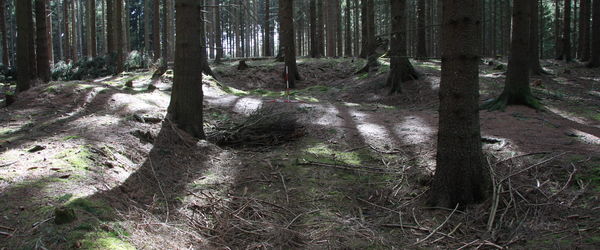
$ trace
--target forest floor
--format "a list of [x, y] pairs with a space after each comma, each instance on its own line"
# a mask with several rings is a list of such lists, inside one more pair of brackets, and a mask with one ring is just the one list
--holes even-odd
[[[435, 166], [440, 61], [414, 61], [423, 78], [403, 84], [404, 93], [390, 96], [384, 86], [388, 64], [384, 59], [379, 70], [370, 74], [353, 75], [365, 61], [354, 59], [300, 59], [298, 63], [303, 79], [290, 94], [291, 102], [287, 103], [281, 75], [283, 65], [272, 60], [248, 61], [250, 69], [238, 71], [234, 61], [212, 66], [219, 79], [204, 77], [204, 115], [207, 134], [214, 135], [226, 127], [244, 128], [252, 117], [285, 114], [292, 117], [293, 134], [284, 141], [270, 140], [256, 141], [241, 136], [234, 144], [217, 146], [214, 141], [195, 142], [165, 118], [173, 77], [171, 70], [158, 81], [151, 82], [151, 72], [141, 71], [86, 81], [54, 82], [36, 87], [18, 96], [17, 102], [0, 111], [0, 249], [149, 249], [217, 248], [222, 249], [304, 248], [310, 249], [479, 248], [489, 249], [516, 248], [600, 248], [600, 72], [574, 64], [544, 61], [543, 65], [552, 75], [533, 78], [533, 92], [547, 108], [543, 112], [515, 105], [498, 112], [481, 111], [481, 124], [485, 154], [494, 178], [494, 192], [490, 201], [462, 210], [427, 207], [425, 202]], [[499, 95], [505, 78], [497, 64], [490, 66], [487, 62], [481, 66], [481, 102]], [[55, 208], [75, 211], [74, 221], [59, 225], [55, 223]], [[133, 81], [133, 88], [125, 87], [127, 81]], [[158, 89], [146, 90], [153, 83]]]

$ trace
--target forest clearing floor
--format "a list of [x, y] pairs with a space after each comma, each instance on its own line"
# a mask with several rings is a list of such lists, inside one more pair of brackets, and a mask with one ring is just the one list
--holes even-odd
[[[289, 248], [322, 249], [478, 248], [491, 249], [514, 248], [600, 248], [600, 78], [600, 71], [588, 69], [576, 63], [567, 64], [550, 60], [542, 64], [552, 75], [533, 77], [533, 92], [547, 108], [542, 112], [514, 105], [501, 112], [481, 111], [481, 124], [485, 154], [495, 182], [492, 199], [464, 211], [427, 207], [425, 201], [435, 167], [438, 96], [440, 61], [413, 61], [422, 79], [403, 83], [404, 93], [390, 96], [384, 86], [389, 64], [385, 59], [378, 70], [369, 74], [353, 75], [365, 61], [358, 59], [300, 59], [298, 63], [303, 79], [287, 98], [281, 74], [284, 64], [268, 60], [248, 61], [249, 69], [237, 70], [237, 60], [212, 66], [219, 79], [204, 78], [205, 127], [209, 138], [220, 138], [225, 128], [237, 132], [280, 114], [291, 117], [292, 136], [253, 140], [261, 135], [239, 136], [225, 144], [208, 141], [195, 142], [165, 118], [173, 77], [171, 70], [158, 81], [151, 82], [151, 72], [141, 71], [86, 81], [54, 82], [36, 87], [18, 96], [17, 102], [0, 111], [0, 249], [184, 249], [248, 249]], [[495, 63], [481, 65], [481, 102], [500, 95], [505, 77]], [[75, 212], [70, 222], [56, 225], [55, 208]], [[148, 90], [150, 83], [159, 89]], [[134, 87], [125, 87], [130, 80]]]

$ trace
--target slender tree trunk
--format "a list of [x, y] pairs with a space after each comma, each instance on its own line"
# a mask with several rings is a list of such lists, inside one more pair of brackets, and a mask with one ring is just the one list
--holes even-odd
[[2, 52], [2, 64], [5, 66], [10, 66], [9, 56], [8, 41], [8, 36], [6, 26], [6, 18], [5, 14], [6, 10], [6, 4], [4, 0], [0, 0], [0, 31], [2, 34], [1, 40]]
[[265, 0], [265, 15], [263, 37], [263, 46], [264, 50], [263, 52], [266, 58], [267, 57], [272, 56], [270, 44], [271, 43], [270, 38], [270, 2], [269, 0]]
[[427, 55], [426, 40], [425, 36], [426, 33], [425, 28], [426, 30], [425, 23], [425, 0], [418, 0], [417, 15], [417, 53], [416, 57], [419, 59], [424, 59], [428, 57]]
[[350, 4], [350, 0], [346, 0], [345, 17], [345, 56], [347, 57], [351, 57], [352, 55], [352, 34], [351, 17]]
[[326, 16], [326, 28], [327, 32], [326, 34], [327, 38], [326, 45], [326, 57], [336, 57], [336, 46], [337, 24], [336, 1], [334, 0], [328, 0], [326, 8], [327, 9]]
[[578, 58], [582, 61], [588, 61], [590, 58], [590, 21], [591, 11], [590, 7], [591, 3], [591, 0], [581, 0], [580, 3], [579, 29], [579, 49]]
[[115, 48], [116, 44], [114, 43], [115, 39], [114, 37], [115, 35], [115, 31], [114, 12], [115, 6], [114, 1], [117, 1], [115, 0], [106, 0], [106, 25], [107, 29], [106, 36], [106, 43], [107, 53], [110, 55], [114, 55], [116, 51], [115, 52]]
[[401, 83], [419, 78], [409, 60], [406, 52], [407, 44], [406, 37], [407, 29], [406, 6], [406, 0], [390, 0], [391, 20], [390, 50], [389, 53], [391, 59], [390, 70], [387, 80], [387, 86], [391, 88], [390, 93], [401, 93]]
[[563, 55], [562, 50], [563, 49], [562, 42], [561, 30], [559, 29], [561, 28], [560, 19], [561, 15], [560, 14], [560, 3], [559, 5], [560, 0], [555, 0], [555, 19], [554, 23], [555, 49], [556, 59], [557, 59], [561, 60]]
[[316, 1], [318, 0], [310, 0], [309, 10], [310, 20], [310, 54], [312, 58], [316, 58], [318, 55], [318, 51], [317, 30], [317, 18]]
[[571, 0], [564, 0], [564, 13], [563, 26], [562, 47], [563, 45], [562, 54], [562, 58], [567, 62], [571, 62], [572, 60], [571, 47]]
[[151, 50], [150, 42], [151, 38], [151, 1], [153, 0], [144, 0], [144, 7], [143, 11], [144, 19], [144, 50], [146, 55], [149, 55]]
[[96, 34], [96, 7], [95, 0], [88, 0], [88, 6], [87, 10], [88, 18], [88, 52], [88, 56], [92, 58], [97, 56]]
[[75, 7], [75, 1], [78, 1], [76, 0], [71, 0], [71, 34], [72, 38], [71, 49], [71, 56], [73, 60], [73, 62], [77, 62], [78, 60], [78, 35], [77, 28], [78, 24], [76, 21], [76, 17], [77, 11]]
[[36, 34], [36, 48], [37, 70], [37, 74], [38, 78], [45, 82], [50, 82], [50, 67], [48, 45], [47, 37], [46, 16], [46, 0], [35, 0]]
[[200, 56], [202, 48], [197, 44], [201, 39], [201, 31], [202, 21], [199, 14], [201, 10], [201, 2], [197, 0], [176, 0], [176, 31], [177, 35], [176, 42], [175, 67], [174, 81], [170, 104], [168, 110], [168, 115], [173, 122], [180, 128], [195, 137], [201, 139], [205, 137], [203, 126], [203, 107], [202, 74], [201, 73], [203, 60]]
[[300, 76], [297, 68], [295, 51], [295, 47], [293, 15], [293, 0], [279, 0], [279, 15], [281, 27], [280, 28], [280, 39], [282, 46], [284, 50], [285, 64], [285, 68], [283, 74], [287, 83], [290, 88], [295, 88], [295, 81], [300, 80]]
[[317, 34], [316, 38], [317, 44], [317, 52], [318, 50], [317, 57], [319, 57], [324, 56], [325, 52], [324, 41], [325, 32], [324, 34], [324, 23], [325, 25], [324, 18], [324, 5], [323, 1], [326, 1], [324, 0], [318, 0], [317, 13], [318, 18], [317, 27]]
[[504, 91], [498, 98], [493, 101], [486, 103], [483, 107], [492, 110], [503, 109], [507, 105], [526, 105], [537, 109], [541, 107], [536, 99], [532, 96], [529, 84], [529, 76], [531, 56], [529, 43], [530, 39], [530, 24], [531, 8], [532, 2], [528, 1], [515, 1], [513, 5], [513, 27], [512, 34], [511, 51], [508, 64], [507, 75]]
[[152, 30], [152, 42], [154, 57], [154, 61], [156, 61], [160, 59], [161, 55], [160, 32], [160, 13], [159, 9], [160, 5], [160, 0], [154, 0], [153, 3], [152, 10], [153, 8]]
[[168, 10], [168, 6], [167, 0], [162, 0], [163, 11], [162, 14], [162, 44], [162, 56], [164, 60], [164, 63], [167, 63], [170, 59], [169, 55], [168, 34], [168, 18], [167, 14]]
[[18, 34], [17, 39], [17, 91], [22, 92], [28, 90], [32, 85], [33, 76], [35, 75], [35, 71], [32, 69], [35, 62], [35, 55], [32, 49], [34, 41], [33, 34], [33, 29], [32, 2], [27, 0], [28, 1], [17, 0], [19, 1], [15, 1], [15, 7], [17, 30]]
[[530, 25], [530, 39], [529, 44], [530, 48], [529, 52], [531, 53], [529, 58], [531, 59], [529, 66], [532, 74], [537, 75], [545, 74], [546, 73], [543, 69], [540, 64], [539, 55], [539, 31], [538, 33], [539, 25], [539, 0], [532, 0], [531, 6]]
[[114, 19], [116, 34], [115, 39], [116, 39], [115, 43], [116, 49], [116, 66], [115, 64], [117, 74], [123, 72], [124, 63], [124, 59], [123, 50], [124, 46], [123, 37], [123, 18], [122, 20], [123, 12], [123, 0], [116, 0], [115, 5], [115, 21]]
[[437, 151], [437, 164], [429, 201], [430, 205], [452, 208], [459, 206], [463, 207], [470, 204], [483, 201], [487, 198], [491, 186], [490, 175], [484, 163], [481, 142], [478, 106], [479, 94], [479, 89], [478, 85], [479, 75], [478, 67], [480, 58], [481, 20], [479, 0], [465, 0], [461, 1], [444, 1], [444, 17], [442, 29], [442, 71], [440, 88], [439, 123]]
[[69, 13], [69, 4], [68, 0], [63, 0], [63, 8], [64, 36], [63, 51], [65, 58], [65, 60], [68, 64], [68, 61], [72, 59], [71, 54], [71, 40], [69, 22], [70, 22]]
[[594, 0], [592, 6], [592, 21], [593, 19], [592, 28], [592, 34], [591, 55], [590, 61], [587, 67], [594, 68], [600, 67], [600, 0]]
[[215, 15], [215, 19], [214, 23], [215, 27], [215, 43], [217, 48], [216, 51], [215, 59], [215, 63], [220, 63], [220, 62], [223, 57], [223, 47], [222, 34], [221, 21], [220, 0], [216, 0]]
[[369, 50], [368, 46], [369, 40], [369, 36], [368, 17], [368, 13], [367, 15], [368, 9], [368, 0], [361, 0], [361, 52], [359, 56], [359, 57], [363, 58], [367, 58], [368, 54], [369, 54], [368, 50]]
[[50, 68], [52, 65], [54, 65], [54, 59], [53, 38], [52, 13], [51, 4], [50, 6], [51, 1], [50, 0], [46, 0], [46, 9], [45, 11], [46, 19], [47, 35], [46, 33], [47, 39], [47, 44]]

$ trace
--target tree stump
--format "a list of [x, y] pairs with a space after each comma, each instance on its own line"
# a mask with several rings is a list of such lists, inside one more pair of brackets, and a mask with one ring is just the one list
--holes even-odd
[[237, 68], [239, 70], [245, 70], [249, 68], [249, 67], [246, 62], [246, 60], [240, 60]]

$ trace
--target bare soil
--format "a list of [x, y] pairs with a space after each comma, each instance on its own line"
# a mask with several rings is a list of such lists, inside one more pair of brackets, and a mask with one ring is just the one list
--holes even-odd
[[[487, 202], [464, 210], [425, 207], [427, 192], [435, 167], [438, 93], [441, 63], [435, 60], [414, 62], [422, 79], [405, 83], [401, 94], [389, 95], [384, 86], [388, 66], [384, 59], [379, 70], [370, 74], [353, 74], [365, 61], [358, 59], [302, 59], [298, 60], [303, 79], [287, 97], [282, 76], [283, 64], [270, 60], [248, 61], [249, 69], [238, 71], [236, 61], [213, 66], [218, 79], [204, 78], [205, 126], [208, 132], [239, 123], [260, 109], [284, 112], [295, 117], [301, 128], [285, 141], [221, 147], [210, 141], [195, 141], [165, 118], [173, 76], [171, 71], [158, 81], [150, 82], [151, 72], [131, 72], [116, 76], [87, 81], [57, 82], [38, 86], [18, 96], [18, 102], [0, 111], [0, 249], [57, 249], [74, 248], [97, 249], [251, 249], [274, 248], [282, 249], [505, 248], [574, 248], [591, 249], [600, 247], [600, 71], [554, 61], [544, 61], [543, 65], [552, 75], [531, 78], [534, 92], [547, 109], [540, 111], [513, 105], [501, 112], [480, 111], [485, 153], [495, 181], [495, 192]], [[481, 102], [496, 97], [501, 92], [505, 76], [493, 66], [481, 65]], [[56, 206], [74, 209], [77, 218], [74, 222], [56, 226], [53, 215]], [[158, 86], [156, 90], [146, 90], [149, 83]], [[133, 88], [124, 87], [132, 79]]]

